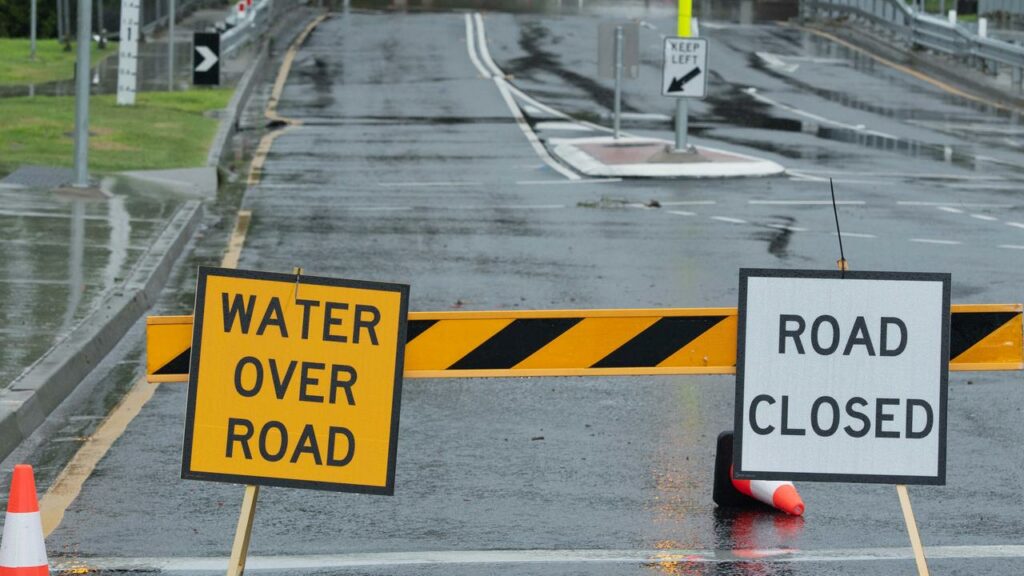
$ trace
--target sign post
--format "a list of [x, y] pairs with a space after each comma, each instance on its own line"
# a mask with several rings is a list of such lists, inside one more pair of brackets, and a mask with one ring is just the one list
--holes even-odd
[[385, 495], [393, 495], [403, 363], [407, 325], [409, 286], [302, 276], [300, 268], [290, 275], [203, 267], [199, 270], [182, 463], [182, 478], [247, 484], [228, 569], [229, 576], [241, 575], [244, 571], [260, 485], [269, 485]]
[[613, 122], [613, 135], [616, 140], [620, 137], [621, 119], [622, 84], [624, 77], [637, 78], [639, 71], [639, 25], [635, 22], [622, 22], [618, 23], [606, 22], [599, 25], [598, 44], [598, 72], [601, 77], [614, 78]]
[[944, 485], [946, 473], [946, 411], [950, 346], [950, 274], [944, 274], [742, 269], [740, 275], [734, 465], [736, 479], [778, 480], [782, 479], [895, 484], [920, 574], [927, 575], [927, 565], [907, 492], [906, 484]]
[[[678, 98], [676, 104], [675, 133], [675, 151], [680, 152], [686, 152], [688, 149], [687, 137], [688, 127], [688, 101], [684, 98]], [[678, 15], [677, 33], [680, 38], [688, 38], [691, 34], [692, 10], [692, 0], [678, 0]]]

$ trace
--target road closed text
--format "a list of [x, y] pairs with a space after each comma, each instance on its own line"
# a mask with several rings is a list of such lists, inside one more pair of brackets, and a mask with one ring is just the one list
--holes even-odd
[[405, 314], [404, 295], [396, 291], [379, 291], [292, 277], [281, 281], [218, 277], [209, 273], [205, 282], [202, 337], [199, 364], [194, 434], [203, 433], [202, 447], [188, 455], [193, 471], [247, 472], [259, 477], [384, 487], [389, 481], [396, 421], [393, 414], [400, 375], [399, 341]]
[[[789, 395], [758, 394], [751, 399], [748, 411], [749, 427], [757, 435], [781, 434], [787, 436], [801, 436], [807, 434], [828, 437], [838, 433], [859, 439], [870, 434], [877, 438], [896, 438], [919, 439], [927, 437], [933, 429], [934, 409], [927, 400], [916, 398], [880, 397], [870, 399], [855, 395], [846, 397], [818, 396], [808, 405], [796, 405]], [[847, 356], [857, 353], [870, 357], [899, 357], [907, 348], [909, 336], [906, 322], [895, 316], [881, 316], [875, 319], [857, 315], [848, 326], [842, 326], [835, 316], [824, 314], [810, 319], [798, 314], [778, 314], [778, 351], [779, 355], [794, 354], [840, 355]], [[900, 411], [902, 424], [898, 427], [894, 424]]]
[[741, 479], [799, 479], [827, 481], [942, 484], [945, 472], [946, 391], [949, 356], [949, 275], [930, 273], [855, 272], [786, 270], [741, 270], [735, 430], [738, 448], [734, 455], [734, 474]]

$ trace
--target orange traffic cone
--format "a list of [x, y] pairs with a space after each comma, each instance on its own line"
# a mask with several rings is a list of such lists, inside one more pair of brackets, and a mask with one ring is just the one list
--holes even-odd
[[733, 468], [730, 466], [730, 478], [733, 485], [739, 492], [794, 516], [802, 516], [805, 506], [793, 483], [788, 481], [738, 480], [733, 477]]
[[30, 465], [15, 465], [2, 538], [0, 542], [0, 576], [49, 576], [49, 567], [45, 547], [41, 517], [35, 487], [33, 470]]

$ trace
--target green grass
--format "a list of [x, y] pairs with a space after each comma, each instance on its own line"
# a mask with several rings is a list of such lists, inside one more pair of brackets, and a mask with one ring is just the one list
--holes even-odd
[[[225, 108], [232, 94], [232, 89], [139, 93], [135, 107], [117, 107], [115, 95], [92, 96], [90, 103], [89, 167], [91, 172], [104, 173], [136, 169], [156, 169], [200, 166], [205, 164], [209, 145], [218, 128], [218, 120], [206, 115], [207, 111]], [[73, 166], [74, 97], [69, 97], [0, 98], [0, 168], [12, 169], [21, 164], [37, 164], [55, 166]]]
[[[62, 44], [51, 38], [37, 40], [37, 52], [35, 61], [30, 60], [30, 40], [21, 38], [0, 38], [0, 85], [19, 85], [38, 84], [51, 81], [73, 78], [76, 55], [76, 48], [74, 43], [70, 52], [65, 52]], [[99, 50], [94, 43], [91, 47], [91, 62], [93, 66], [103, 58], [117, 52], [117, 44], [110, 42], [105, 50]]]

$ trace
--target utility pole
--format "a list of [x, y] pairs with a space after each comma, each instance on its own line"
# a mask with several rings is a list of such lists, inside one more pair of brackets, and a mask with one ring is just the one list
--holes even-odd
[[90, 40], [92, 13], [91, 0], [79, 0], [78, 13], [77, 54], [76, 79], [76, 100], [74, 154], [75, 180], [73, 186], [77, 188], [89, 188], [88, 165], [88, 138], [90, 82]]
[[56, 0], [57, 16], [58, 38], [59, 42], [63, 40], [65, 35], [63, 15], [63, 0]]
[[30, 19], [30, 59], [35, 61], [36, 57], [37, 20], [37, 0], [31, 0]]
[[63, 3], [63, 11], [62, 9], [65, 35], [64, 33], [64, 52], [70, 52], [71, 48], [72, 29], [71, 22], [71, 12], [69, 0], [58, 0]]
[[98, 46], [101, 50], [106, 48], [106, 35], [103, 5], [103, 0], [97, 0], [97, 14], [98, 22], [96, 27], [98, 34]]
[[175, 48], [175, 25], [176, 7], [175, 0], [169, 0], [169, 19], [168, 42], [168, 91], [174, 91], [174, 70]]

